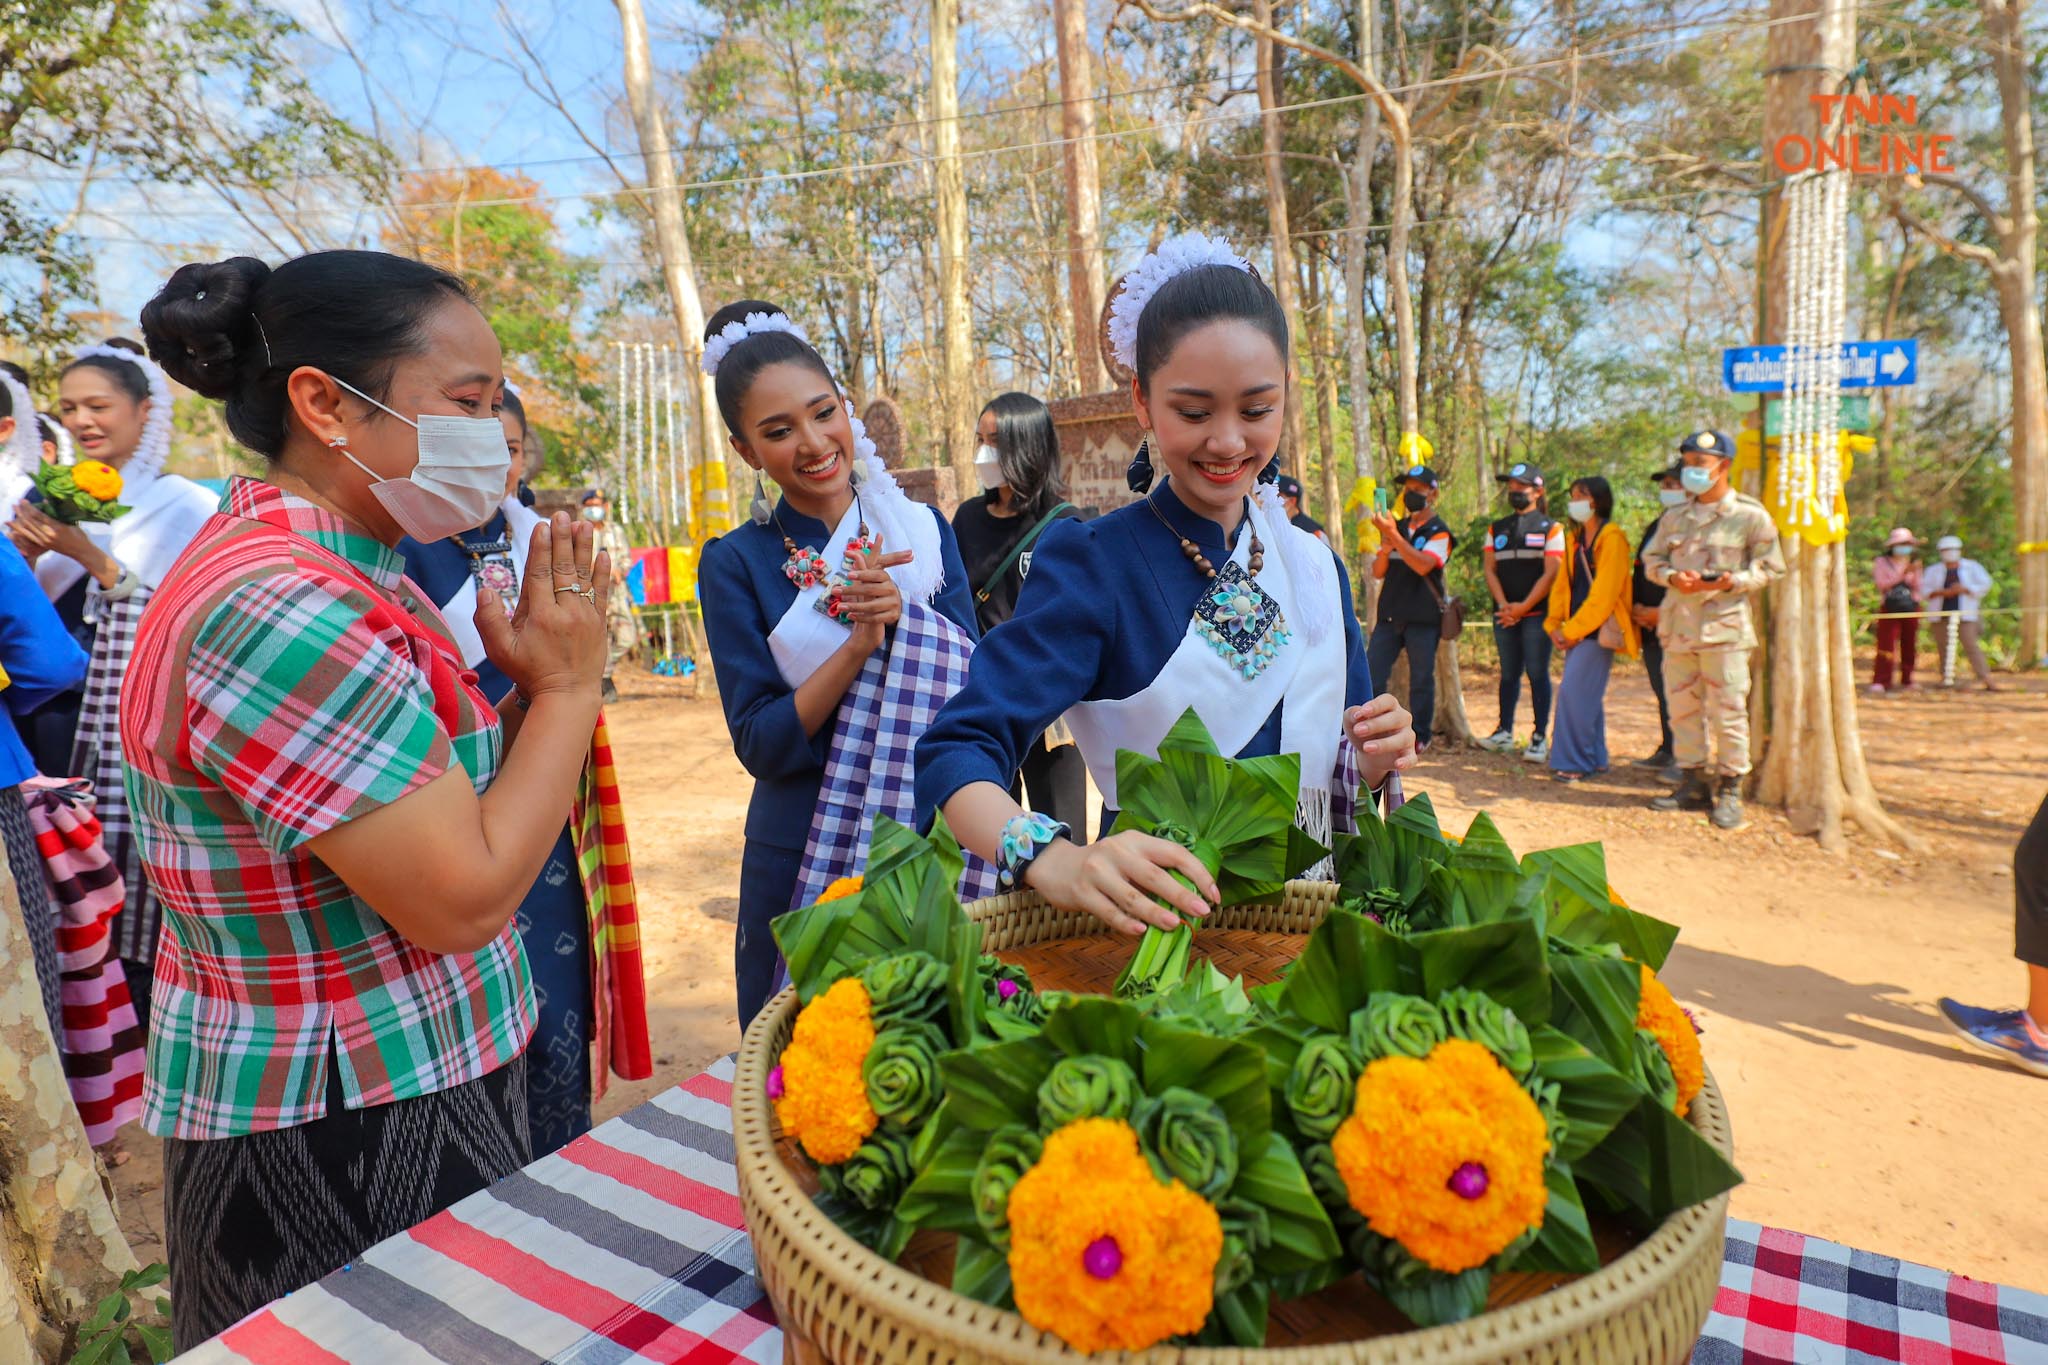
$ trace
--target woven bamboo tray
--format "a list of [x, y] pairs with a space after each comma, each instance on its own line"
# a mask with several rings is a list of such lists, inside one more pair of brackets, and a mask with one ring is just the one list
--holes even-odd
[[[1727, 1195], [1678, 1212], [1641, 1241], [1595, 1224], [1605, 1266], [1579, 1277], [1497, 1275], [1487, 1313], [1463, 1323], [1414, 1331], [1355, 1274], [1317, 1296], [1275, 1307], [1265, 1349], [1167, 1347], [1088, 1358], [1011, 1313], [973, 1302], [950, 1291], [951, 1238], [920, 1233], [899, 1264], [888, 1263], [840, 1231], [813, 1203], [816, 1180], [808, 1164], [783, 1145], [765, 1091], [766, 1077], [795, 1025], [795, 993], [785, 990], [750, 1025], [738, 1056], [733, 1109], [739, 1191], [760, 1274], [785, 1335], [785, 1361], [808, 1365], [949, 1365], [953, 1362], [1143, 1361], [1148, 1365], [1386, 1365], [1390, 1362], [1640, 1362], [1644, 1365], [1678, 1365], [1687, 1359], [1715, 1296], [1722, 1264]], [[1034, 894], [993, 898], [968, 907], [968, 916], [984, 925], [984, 948], [1027, 968], [1040, 988], [1106, 991], [1133, 946], [1091, 916], [1053, 912]], [[1196, 936], [1194, 954], [1255, 984], [1273, 979], [1335, 902], [1329, 884], [1293, 883], [1279, 904], [1232, 907], [1215, 912]], [[1725, 1155], [1734, 1154], [1726, 1112], [1711, 1073], [1689, 1112], [1693, 1125]]]

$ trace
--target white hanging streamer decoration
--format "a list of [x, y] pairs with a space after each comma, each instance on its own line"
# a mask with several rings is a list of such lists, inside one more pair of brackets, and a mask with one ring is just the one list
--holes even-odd
[[161, 470], [171, 448], [173, 401], [167, 377], [153, 361], [125, 348], [96, 344], [83, 347], [74, 352], [74, 360], [108, 358], [137, 366], [146, 378], [150, 408], [135, 450], [122, 468], [124, 485], [131, 493], [154, 478]]
[[1842, 338], [1845, 324], [1846, 270], [1844, 231], [1848, 182], [1847, 171], [1797, 173], [1788, 183], [1786, 287], [1788, 291], [1784, 412], [1772, 492], [1790, 525], [1824, 525], [1837, 536], [1845, 529], [1836, 505], [1842, 486], [1839, 424]]
[[1107, 330], [1114, 357], [1127, 369], [1135, 369], [1138, 323], [1147, 302], [1170, 278], [1205, 265], [1222, 265], [1250, 272], [1251, 264], [1224, 241], [1192, 230], [1169, 238], [1132, 268], [1112, 301]]

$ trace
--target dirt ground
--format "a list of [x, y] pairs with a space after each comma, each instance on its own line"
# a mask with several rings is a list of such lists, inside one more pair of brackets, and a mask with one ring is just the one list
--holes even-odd
[[[2048, 787], [2048, 679], [2009, 680], [2003, 693], [1925, 691], [1861, 703], [1865, 747], [1889, 808], [1925, 837], [1927, 849], [1914, 853], [1854, 834], [1848, 855], [1826, 855], [1774, 813], [1753, 811], [1749, 828], [1723, 835], [1698, 816], [1657, 814], [1644, 806], [1660, 789], [1649, 772], [1627, 765], [1656, 746], [1655, 711], [1640, 668], [1622, 666], [1610, 686], [1609, 735], [1615, 770], [1566, 789], [1537, 766], [1468, 749], [1431, 752], [1409, 785], [1428, 792], [1453, 830], [1485, 808], [1517, 851], [1590, 840], [1605, 842], [1612, 882], [1632, 904], [1680, 924], [1683, 932], [1666, 974], [1678, 997], [1702, 1018], [1708, 1059], [1728, 1097], [1745, 1184], [1734, 1195], [1734, 1214], [2021, 1287], [2048, 1291], [2048, 1176], [2037, 1155], [2048, 1093], [2040, 1081], [1959, 1046], [1933, 1004], [1944, 993], [1983, 1005], [2015, 1003], [2024, 979], [2012, 956], [2012, 846]], [[714, 701], [687, 699], [687, 684], [640, 674], [621, 681], [625, 700], [611, 711], [639, 884], [657, 1077], [613, 1086], [597, 1107], [599, 1119], [621, 1112], [737, 1045], [730, 958], [743, 818], [749, 790]], [[143, 1261], [162, 1258], [161, 1166], [154, 1140], [130, 1129], [131, 1163], [115, 1173], [123, 1221]], [[1468, 710], [1481, 733], [1495, 720], [1495, 678], [1472, 670], [1465, 679]]]

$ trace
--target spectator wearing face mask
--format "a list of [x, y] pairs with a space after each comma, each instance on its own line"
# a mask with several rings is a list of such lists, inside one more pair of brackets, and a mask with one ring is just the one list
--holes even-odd
[[[1943, 643], [1945, 686], [1953, 674], [1954, 660], [1952, 651], [1958, 643], [1968, 658], [1978, 682], [1985, 691], [1996, 691], [1981, 646], [1981, 622], [1979, 614], [1982, 600], [1991, 591], [1992, 577], [1979, 562], [1964, 557], [1961, 539], [1952, 535], [1939, 538], [1936, 548], [1940, 563], [1930, 567], [1922, 577], [1922, 595], [1930, 610], [1944, 614], [1937, 626]], [[1952, 644], [1948, 620], [1952, 614], [1956, 622]]]
[[1873, 697], [1911, 689], [1917, 648], [1918, 618], [1922, 597], [1922, 565], [1917, 554], [1918, 541], [1910, 529], [1902, 526], [1890, 531], [1884, 551], [1873, 560], [1872, 577], [1881, 598], [1881, 613], [1876, 622], [1876, 657], [1869, 692]]
[[1495, 733], [1477, 742], [1490, 752], [1505, 753], [1513, 751], [1515, 715], [1524, 674], [1528, 679], [1533, 716], [1532, 738], [1523, 755], [1528, 762], [1543, 762], [1549, 757], [1545, 737], [1551, 713], [1551, 678], [1552, 641], [1545, 627], [1546, 608], [1565, 553], [1565, 530], [1543, 510], [1544, 475], [1536, 465], [1520, 461], [1495, 479], [1505, 486], [1510, 514], [1491, 523], [1482, 552], [1485, 577], [1495, 604], [1493, 635], [1500, 658], [1499, 723]]
[[1430, 744], [1434, 711], [1436, 654], [1442, 631], [1441, 619], [1445, 603], [1444, 568], [1456, 538], [1434, 509], [1439, 487], [1438, 475], [1428, 466], [1414, 465], [1401, 478], [1401, 518], [1381, 512], [1372, 519], [1382, 538], [1371, 571], [1382, 583], [1377, 618], [1368, 647], [1369, 677], [1385, 680], [1404, 652], [1410, 667], [1409, 707], [1420, 753]]
[[1282, 473], [1275, 484], [1282, 504], [1291, 524], [1326, 542], [1328, 538], [1324, 526], [1302, 510], [1303, 485], [1294, 476]]

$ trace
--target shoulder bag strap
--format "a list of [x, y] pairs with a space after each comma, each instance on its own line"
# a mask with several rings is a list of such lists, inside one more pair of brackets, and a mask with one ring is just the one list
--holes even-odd
[[996, 587], [1023, 555], [1028, 552], [1045, 529], [1063, 512], [1071, 509], [1072, 504], [1062, 501], [1057, 504], [1018, 540], [1004, 559], [975, 594], [976, 603], [986, 603]]

